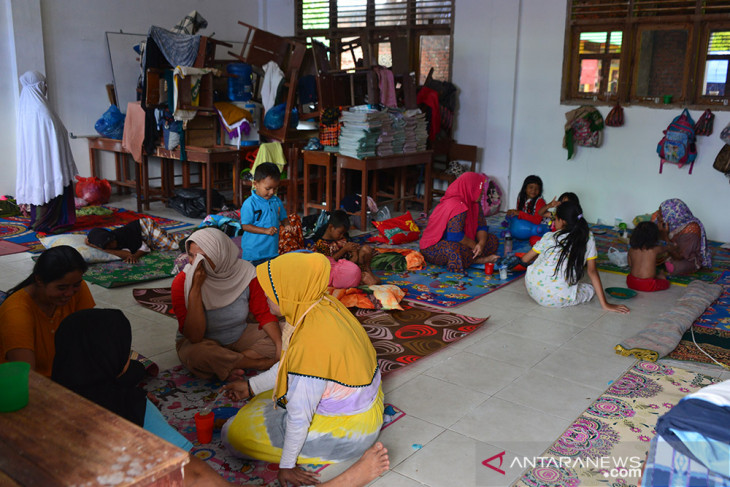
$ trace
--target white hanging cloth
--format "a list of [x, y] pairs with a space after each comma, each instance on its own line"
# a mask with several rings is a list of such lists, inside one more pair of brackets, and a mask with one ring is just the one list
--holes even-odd
[[17, 138], [17, 159], [16, 200], [18, 204], [29, 204], [39, 206], [47, 203], [64, 192], [64, 188], [74, 181], [74, 176], [78, 173], [69, 143], [67, 130], [59, 118], [48, 105], [46, 79], [40, 72], [28, 71], [20, 77], [22, 88], [19, 101], [19, 108]]
[[261, 97], [265, 112], [274, 106], [278, 87], [280, 82], [284, 76], [284, 74], [275, 61], [270, 61], [265, 65], [263, 66], [264, 76], [261, 88]]

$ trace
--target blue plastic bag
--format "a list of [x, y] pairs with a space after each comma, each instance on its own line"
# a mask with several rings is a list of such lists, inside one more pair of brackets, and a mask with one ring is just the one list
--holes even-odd
[[[286, 107], [286, 104], [279, 104], [267, 111], [264, 117], [264, 126], [270, 130], [278, 130], [283, 126]], [[289, 128], [296, 128], [298, 125], [298, 112], [296, 108], [293, 108], [291, 112], [289, 123]]]
[[122, 140], [125, 116], [116, 105], [111, 105], [98, 121], [96, 122], [95, 127], [96, 131], [101, 135], [108, 138]]

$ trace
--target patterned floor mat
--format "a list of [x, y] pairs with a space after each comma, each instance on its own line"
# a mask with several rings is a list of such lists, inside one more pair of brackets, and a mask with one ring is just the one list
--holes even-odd
[[573, 422], [555, 443], [536, 459], [540, 460], [535, 467], [528, 468], [513, 486], [522, 487], [553, 486], [637, 486], [641, 476], [641, 468], [645, 460], [652, 437], [656, 434], [655, 427], [657, 419], [680, 401], [681, 397], [720, 380], [712, 377], [652, 362], [638, 362], [631, 369], [611, 384], [607, 390]]
[[[226, 420], [235, 414], [247, 401], [232, 401], [224, 397], [216, 398], [223, 382], [199, 379], [193, 376], [182, 366], [160, 372], [156, 378], [150, 379], [143, 384], [145, 389], [159, 399], [161, 412], [167, 421], [184, 436], [195, 445], [190, 452], [205, 461], [227, 481], [236, 485], [246, 484], [266, 486], [277, 486], [278, 465], [256, 460], [245, 460], [230, 454], [221, 442], [220, 431]], [[207, 405], [212, 409], [215, 415], [215, 426], [211, 443], [201, 445], [197, 441], [194, 418], [195, 413]], [[404, 412], [395, 406], [386, 403], [383, 430], [405, 416]], [[326, 465], [307, 465], [306, 470], [320, 472]]]
[[[371, 340], [377, 353], [378, 361], [383, 375], [415, 362], [424, 357], [444, 348], [476, 330], [486, 322], [488, 318], [474, 318], [445, 311], [441, 311], [414, 305], [400, 311], [367, 310], [361, 309], [353, 310], [354, 316], [360, 321]], [[141, 306], [173, 318], [170, 293], [170, 288], [152, 288], [150, 289], [133, 289], [133, 296]]]
[[180, 251], [155, 251], [144, 256], [136, 263], [127, 263], [123, 261], [115, 261], [90, 265], [83, 277], [85, 281], [107, 288], [114, 288], [144, 282], [172, 277], [171, 272], [174, 266], [175, 258], [180, 255]]
[[[175, 220], [143, 214], [120, 208], [104, 207], [113, 211], [108, 215], [86, 215], [78, 217], [75, 225], [65, 233], [87, 233], [92, 228], [98, 227], [113, 228], [118, 227], [142, 217], [152, 218], [163, 228], [170, 233], [189, 226], [191, 224]], [[36, 232], [28, 229], [31, 219], [20, 216], [0, 218], [0, 238], [7, 241], [22, 245], [30, 252], [41, 252], [45, 249], [40, 243]]]

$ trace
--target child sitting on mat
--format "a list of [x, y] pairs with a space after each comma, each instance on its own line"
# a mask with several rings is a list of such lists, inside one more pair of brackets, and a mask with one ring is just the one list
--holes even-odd
[[626, 282], [628, 288], [639, 291], [650, 292], [665, 290], [669, 288], [670, 284], [666, 277], [666, 273], [661, 270], [657, 276], [657, 262], [660, 254], [666, 251], [670, 248], [659, 244], [659, 229], [656, 223], [649, 221], [639, 223], [633, 231], [630, 240], [630, 248], [628, 252], [628, 261], [631, 272], [627, 275]]
[[169, 234], [152, 219], [144, 217], [128, 223], [122, 227], [111, 230], [104, 228], [92, 228], [87, 236], [86, 244], [117, 256], [129, 263], [136, 263], [140, 258], [153, 250], [179, 250], [179, 242], [184, 238], [186, 234]]
[[360, 245], [349, 240], [348, 234], [350, 221], [346, 212], [342, 210], [334, 210], [330, 216], [325, 231], [319, 239], [315, 238], [315, 243], [312, 247], [313, 251], [321, 253], [330, 258], [334, 270], [338, 261], [345, 259], [357, 264], [362, 272], [361, 283], [365, 285], [376, 285], [381, 282], [373, 273], [370, 266], [373, 254], [373, 248], [368, 245]]
[[[550, 307], [566, 307], [588, 302], [596, 295], [602, 308], [609, 311], [628, 314], [629, 310], [626, 306], [607, 303], [596, 264], [597, 252], [594, 238], [590, 231], [580, 206], [570, 201], [560, 204], [557, 208], [555, 222], [556, 232], [549, 232], [521, 259], [524, 264], [529, 264], [525, 278], [525, 282], [528, 294], [540, 305]], [[592, 284], [579, 282], [587, 271]]]

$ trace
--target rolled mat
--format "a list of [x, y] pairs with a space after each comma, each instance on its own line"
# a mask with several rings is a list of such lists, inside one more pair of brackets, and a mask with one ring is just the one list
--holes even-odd
[[656, 361], [672, 352], [679, 343], [685, 331], [689, 329], [695, 321], [720, 295], [723, 289], [721, 285], [692, 280], [688, 285], [684, 294], [669, 311], [663, 313], [651, 324], [639, 333], [615, 346], [616, 353], [625, 356], [633, 355], [640, 360]]

